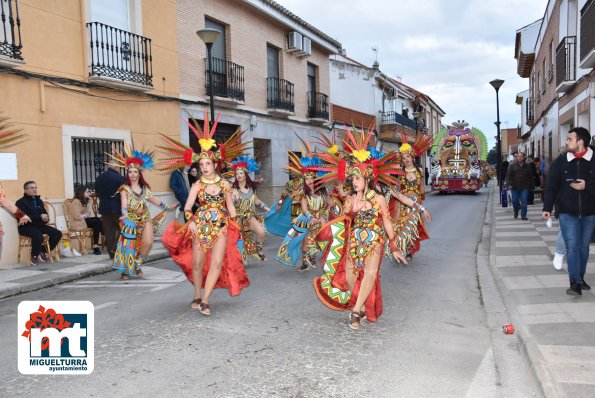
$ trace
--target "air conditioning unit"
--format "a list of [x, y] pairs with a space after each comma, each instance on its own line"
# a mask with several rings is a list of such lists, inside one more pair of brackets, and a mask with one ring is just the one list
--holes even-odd
[[291, 52], [302, 51], [303, 47], [303, 37], [300, 33], [293, 31], [295, 32], [290, 32], [288, 36], [288, 52]]
[[307, 38], [308, 37], [303, 37], [302, 46], [302, 51], [297, 51], [298, 56], [302, 57], [306, 57], [311, 55], [311, 39]]

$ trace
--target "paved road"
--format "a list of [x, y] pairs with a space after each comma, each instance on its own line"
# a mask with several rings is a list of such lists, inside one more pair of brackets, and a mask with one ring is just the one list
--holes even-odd
[[[146, 266], [144, 279], [124, 284], [110, 273], [0, 301], [0, 336], [4, 360], [0, 362], [0, 396], [63, 396], [66, 391], [76, 391], [76, 396], [138, 396], [146, 392], [154, 396], [273, 397], [432, 397], [499, 396], [505, 383], [495, 366], [492, 343], [477, 279], [476, 250], [481, 231], [488, 194], [482, 191], [479, 195], [430, 195], [426, 203], [435, 220], [428, 228], [432, 239], [423, 244], [422, 250], [408, 267], [394, 265], [386, 260], [382, 269], [384, 313], [376, 325], [363, 322], [362, 329], [353, 332], [347, 325], [348, 313], [331, 311], [319, 303], [312, 288], [313, 271], [303, 274], [271, 261], [253, 262], [248, 268], [251, 284], [239, 297], [231, 298], [222, 290], [216, 291], [211, 301], [213, 316], [208, 319], [189, 307], [193, 290], [170, 259]], [[16, 307], [21, 300], [91, 300], [96, 307], [95, 370], [90, 376], [25, 376], [18, 373], [16, 365]], [[532, 396], [533, 384], [521, 363], [513, 373], [524, 380], [517, 396]], [[267, 244], [269, 259], [279, 239], [271, 239]]]

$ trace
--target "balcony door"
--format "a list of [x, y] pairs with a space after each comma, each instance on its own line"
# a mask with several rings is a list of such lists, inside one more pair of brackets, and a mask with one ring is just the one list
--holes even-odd
[[281, 88], [279, 80], [280, 75], [279, 58], [279, 49], [271, 45], [267, 45], [267, 86], [268, 104], [278, 104], [281, 99]]
[[91, 0], [91, 22], [99, 22], [106, 25], [129, 32], [130, 28], [129, 0]]
[[[205, 20], [205, 27], [208, 28], [218, 30], [220, 33], [213, 45], [211, 50], [213, 79], [214, 96], [228, 97], [227, 86], [228, 88], [228, 74], [226, 59], [226, 38], [225, 25], [211, 19], [207, 18]], [[206, 61], [206, 69], [208, 72], [208, 58]], [[207, 82], [208, 84], [208, 73], [207, 75]]]

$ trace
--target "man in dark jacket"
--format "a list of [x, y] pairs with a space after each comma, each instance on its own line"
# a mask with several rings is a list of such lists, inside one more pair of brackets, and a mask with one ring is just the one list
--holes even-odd
[[109, 166], [108, 170], [98, 176], [95, 183], [95, 191], [99, 200], [99, 212], [102, 216], [103, 230], [105, 234], [107, 250], [111, 259], [114, 258], [120, 231], [119, 220], [121, 213], [121, 206], [120, 197], [118, 190], [124, 183], [124, 177], [119, 173], [117, 169]]
[[42, 262], [49, 261], [49, 253], [44, 252], [42, 245], [43, 241], [43, 234], [48, 235], [49, 239], [50, 251], [54, 249], [61, 239], [62, 233], [58, 230], [48, 225], [49, 217], [43, 202], [37, 194], [37, 184], [33, 181], [27, 181], [24, 185], [24, 196], [16, 202], [16, 206], [26, 214], [31, 220], [31, 222], [18, 227], [19, 234], [31, 238], [31, 264], [36, 265]]
[[593, 150], [587, 146], [591, 140], [590, 133], [584, 128], [578, 127], [570, 130], [566, 142], [567, 153], [559, 156], [551, 166], [544, 199], [543, 218], [547, 219], [550, 215], [555, 200], [558, 207], [560, 228], [567, 250], [567, 258], [570, 288], [565, 292], [569, 295], [582, 295], [582, 290], [590, 290], [590, 286], [584, 281], [589, 253], [589, 244], [595, 225], [595, 162]]
[[518, 218], [519, 208], [520, 206], [522, 220], [528, 220], [527, 215], [527, 207], [529, 191], [534, 189], [534, 175], [532, 169], [525, 161], [525, 153], [521, 152], [517, 152], [515, 156], [516, 162], [510, 164], [507, 171], [506, 178], [506, 182], [509, 189], [511, 189], [514, 214], [514, 219]]
[[184, 173], [184, 168], [179, 168], [181, 169], [174, 170], [170, 176], [169, 185], [170, 188], [173, 192], [175, 197], [180, 205], [180, 209], [182, 212], [188, 198], [189, 192], [189, 186], [188, 181]]

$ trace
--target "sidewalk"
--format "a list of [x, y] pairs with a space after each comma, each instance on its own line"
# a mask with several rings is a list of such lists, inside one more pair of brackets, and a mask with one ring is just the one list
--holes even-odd
[[[102, 273], [111, 272], [112, 262], [107, 254], [97, 255], [90, 255], [73, 258], [63, 258], [58, 262], [50, 263], [42, 263], [28, 267], [23, 264], [17, 264], [0, 268], [0, 299], [40, 289]], [[148, 262], [153, 262], [170, 256], [157, 237], [149, 256]]]
[[[492, 220], [489, 256], [491, 269], [523, 349], [546, 397], [595, 397], [595, 291], [584, 291], [582, 296], [569, 296], [564, 292], [569, 286], [566, 263], [563, 270], [558, 271], [553, 268], [552, 261], [559, 224], [555, 220], [552, 228], [547, 228], [541, 217], [542, 201], [536, 200], [535, 205], [529, 206], [528, 221], [513, 218], [513, 207], [501, 208], [498, 202], [498, 187], [492, 187], [491, 198], [486, 216], [486, 221]], [[588, 283], [595, 285], [595, 244], [591, 247], [586, 279]]]

